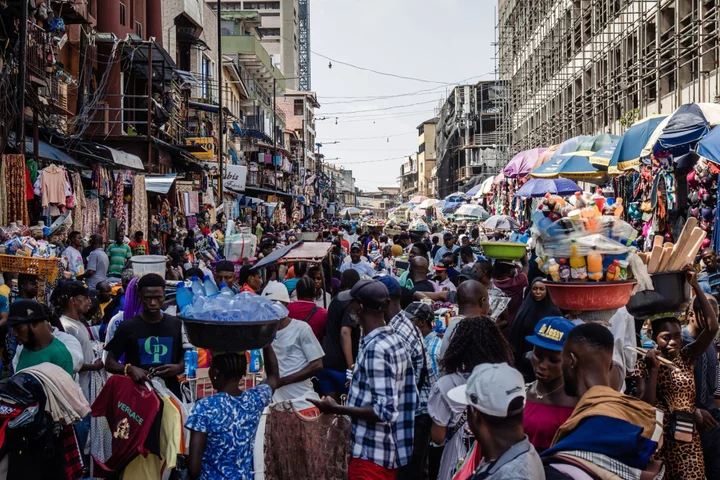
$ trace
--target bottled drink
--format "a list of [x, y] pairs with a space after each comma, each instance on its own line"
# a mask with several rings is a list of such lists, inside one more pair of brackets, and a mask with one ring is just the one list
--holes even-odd
[[225, 282], [220, 283], [220, 294], [222, 295], [226, 295], [231, 297], [234, 296], [234, 292], [229, 288]]
[[602, 260], [602, 255], [594, 251], [587, 256], [587, 275], [590, 280], [597, 281], [601, 281], [603, 277]]
[[260, 361], [261, 354], [259, 350], [250, 350], [250, 364], [249, 369], [251, 373], [259, 373], [261, 368]]
[[205, 292], [206, 296], [211, 297], [212, 297], [218, 294], [219, 292], [218, 288], [214, 282], [209, 276], [210, 275], [205, 275], [204, 278], [204, 284]]
[[560, 261], [559, 271], [560, 281], [565, 282], [569, 282], [571, 278], [571, 269], [567, 262], [563, 257]]
[[606, 276], [606, 280], [610, 282], [611, 281], [618, 281], [620, 272], [619, 260], [614, 260], [612, 264], [608, 267]]
[[192, 292], [194, 296], [200, 295], [205, 296], [206, 294], [203, 284], [197, 276], [193, 276], [191, 280], [192, 280]]
[[196, 372], [193, 361], [193, 356], [192, 349], [187, 349], [184, 354], [185, 370], [185, 376], [187, 379], [194, 378]]
[[197, 371], [199, 362], [199, 357], [198, 350], [194, 348], [191, 350], [192, 358], [193, 369], [194, 375], [195, 375]]
[[624, 209], [623, 202], [622, 198], [617, 198], [615, 202], [614, 216], [617, 217], [621, 217]]
[[619, 261], [619, 269], [618, 280], [627, 280], [628, 278], [628, 273], [627, 269], [628, 269], [629, 262], [625, 260], [621, 260], [623, 261]]
[[193, 294], [184, 284], [180, 284], [177, 289], [176, 300], [178, 306], [181, 311], [187, 306], [192, 304], [193, 298]]
[[601, 188], [597, 188], [595, 195], [594, 193], [591, 198], [595, 203], [600, 212], [602, 212], [604, 208], [606, 199]]
[[548, 263], [549, 263], [549, 273], [553, 281], [559, 282], [561, 280], [560, 275], [560, 265], [556, 262], [554, 258], [551, 258]]
[[571, 281], [587, 281], [587, 268], [585, 258], [586, 257], [579, 255], [577, 243], [576, 245], [574, 241], [571, 245], [571, 255], [570, 259], [571, 277]]

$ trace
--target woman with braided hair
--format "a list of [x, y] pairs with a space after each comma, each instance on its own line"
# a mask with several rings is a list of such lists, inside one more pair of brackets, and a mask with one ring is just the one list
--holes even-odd
[[448, 392], [455, 387], [466, 384], [468, 378], [475, 367], [483, 363], [506, 363], [513, 365], [513, 354], [509, 344], [492, 319], [486, 316], [464, 318], [457, 324], [449, 345], [439, 363], [442, 377], [433, 385], [430, 395], [428, 409], [433, 422], [431, 437], [434, 444], [444, 446], [438, 473], [438, 480], [451, 480], [468, 453], [470, 444], [466, 410], [465, 406], [452, 401], [448, 396]]
[[272, 346], [267, 346], [263, 351], [265, 370], [267, 376], [264, 382], [257, 387], [241, 391], [240, 386], [247, 371], [247, 361], [244, 353], [217, 354], [213, 356], [209, 374], [213, 387], [218, 393], [200, 400], [195, 404], [185, 427], [191, 431], [188, 467], [191, 478], [199, 478], [204, 480], [219, 479], [241, 479], [252, 478], [253, 474], [252, 462], [254, 441], [262, 412], [270, 404], [274, 390], [278, 387], [279, 375], [277, 360]]

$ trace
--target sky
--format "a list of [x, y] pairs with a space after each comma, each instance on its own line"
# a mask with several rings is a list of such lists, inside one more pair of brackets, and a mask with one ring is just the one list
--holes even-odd
[[[494, 14], [497, 2], [492, 0], [310, 0], [311, 32], [311, 88], [317, 93], [321, 108], [316, 111], [316, 119], [329, 118], [316, 123], [317, 141], [324, 144], [321, 152], [329, 162], [352, 170], [358, 189], [376, 192], [379, 186], [396, 186], [402, 160], [418, 149], [417, 126], [436, 115], [441, 102], [457, 82], [472, 83], [494, 79]], [[390, 77], [353, 68], [337, 62], [342, 62], [381, 72], [429, 81], [434, 83]], [[384, 99], [373, 98], [411, 93], [407, 96]]]

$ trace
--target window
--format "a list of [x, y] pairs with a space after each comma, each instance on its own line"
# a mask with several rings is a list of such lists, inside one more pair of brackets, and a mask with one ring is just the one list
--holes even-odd
[[141, 38], [143, 38], [143, 27], [141, 23], [137, 22], [135, 22], [135, 33]]
[[303, 116], [303, 107], [304, 107], [303, 103], [304, 103], [302, 99], [295, 99], [294, 102], [294, 115], [297, 116]]
[[126, 6], [124, 3], [120, 3], [120, 24], [123, 26], [127, 26], [126, 11]]
[[280, 36], [281, 34], [280, 28], [259, 28], [258, 31], [262, 37], [271, 36]]
[[212, 85], [211, 85], [213, 74], [213, 65], [211, 60], [207, 57], [204, 54], [201, 59], [201, 81], [200, 79], [202, 98], [212, 101]]

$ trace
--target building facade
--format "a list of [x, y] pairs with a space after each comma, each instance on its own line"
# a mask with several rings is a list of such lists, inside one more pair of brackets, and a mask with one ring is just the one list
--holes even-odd
[[[299, 40], [300, 18], [299, 0], [277, 0], [273, 1], [255, 0], [223, 0], [222, 7], [224, 11], [255, 11], [259, 14], [261, 22], [257, 29], [261, 45], [271, 57], [273, 65], [277, 66], [288, 80], [287, 87], [298, 90], [299, 64]], [[212, 3], [212, 8], [216, 8], [216, 0], [207, 0]]]
[[418, 194], [425, 196], [431, 196], [431, 193], [437, 189], [430, 184], [436, 182], [433, 176], [433, 172], [436, 162], [436, 150], [435, 146], [436, 128], [438, 120], [437, 117], [424, 122], [418, 126]]
[[509, 82], [507, 128], [511, 134], [513, 151], [554, 144], [580, 134], [620, 133], [635, 121], [653, 114], [670, 113], [682, 104], [692, 102], [717, 102], [720, 98], [720, 72], [718, 68], [720, 41], [717, 30], [720, 19], [720, 4], [711, 1], [679, 0], [600, 0], [592, 1], [549, 0], [528, 2], [516, 0], [499, 0], [499, 68], [501, 77]]
[[414, 153], [407, 157], [400, 168], [400, 175], [398, 178], [398, 182], [400, 186], [400, 195], [403, 201], [406, 201], [418, 193], [418, 188], [419, 184], [418, 179], [418, 153]]
[[441, 106], [437, 122], [435, 143], [436, 159], [437, 196], [441, 198], [460, 190], [466, 190], [490, 176], [497, 174], [507, 149], [507, 136], [500, 130], [502, 114], [504, 83], [497, 81], [485, 81], [472, 85], [456, 86]]

